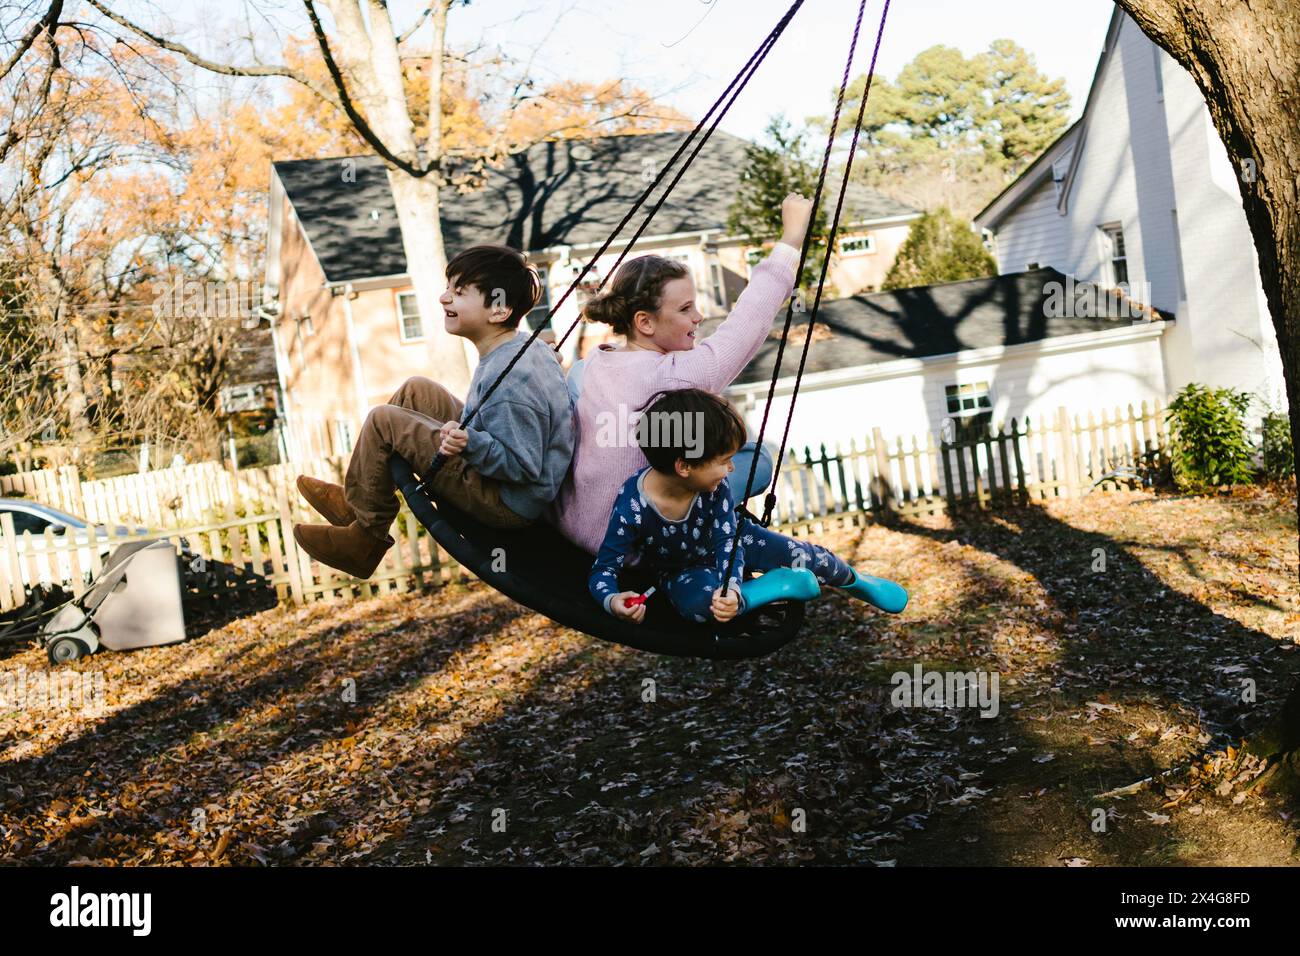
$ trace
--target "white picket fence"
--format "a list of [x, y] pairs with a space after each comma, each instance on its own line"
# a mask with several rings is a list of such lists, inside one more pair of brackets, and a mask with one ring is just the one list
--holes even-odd
[[94, 523], [165, 529], [198, 525], [230, 510], [241, 511], [246, 504], [271, 504], [280, 488], [291, 488], [296, 476], [303, 473], [341, 483], [346, 466], [344, 457], [330, 457], [270, 466], [236, 470], [212, 461], [99, 480], [80, 480], [74, 466], [0, 476], [0, 497], [10, 496], [23, 497], [55, 507]]
[[[398, 541], [373, 579], [357, 582], [311, 560], [293, 541], [292, 523], [320, 521], [299, 497], [292, 483], [301, 472], [341, 483], [346, 463], [338, 457], [235, 471], [209, 463], [83, 483], [68, 469], [0, 477], [0, 494], [21, 494], [108, 527], [105, 543], [91, 547], [47, 530], [43, 535], [15, 534], [11, 516], [0, 517], [0, 612], [24, 602], [25, 589], [37, 583], [60, 584], [79, 594], [97, 572], [108, 548], [139, 537], [188, 539], [193, 553], [234, 569], [233, 579], [259, 578], [275, 587], [278, 595], [295, 603], [426, 587], [448, 579], [459, 566], [441, 551], [404, 506], [392, 534]], [[790, 451], [782, 468], [772, 523], [790, 533], [803, 534], [871, 518], [1020, 505], [1052, 498], [1079, 496], [1095, 486], [1119, 487], [1112, 475], [1117, 468], [1156, 469], [1167, 457], [1168, 439], [1164, 407], [1158, 400], [1155, 405], [1071, 415], [1063, 406], [1050, 420], [1000, 423], [982, 437], [955, 443], [932, 434], [886, 439], [878, 428], [860, 442]], [[761, 508], [762, 495], [749, 502]]]
[[273, 586], [279, 599], [297, 604], [422, 589], [437, 585], [464, 571], [441, 550], [405, 506], [390, 532], [396, 541], [373, 576], [362, 582], [315, 562], [294, 542], [292, 524], [322, 520], [280, 487], [269, 509], [250, 508], [245, 513], [229, 512], [200, 525], [144, 531], [102, 524], [80, 539], [68, 534], [56, 535], [49, 527], [40, 535], [15, 532], [12, 514], [0, 512], [0, 613], [25, 604], [28, 589], [37, 585], [57, 585], [80, 597], [96, 577], [113, 549], [136, 540], [167, 540], [183, 555], [182, 570], [190, 584], [189, 593], [207, 596]]

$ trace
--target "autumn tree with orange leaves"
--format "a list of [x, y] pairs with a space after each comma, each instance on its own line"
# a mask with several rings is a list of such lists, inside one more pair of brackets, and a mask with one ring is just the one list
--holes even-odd
[[[374, 148], [330, 88], [331, 74], [314, 35], [284, 40], [283, 74], [296, 81], [276, 90], [254, 69], [225, 80], [214, 91], [193, 81], [206, 75], [187, 49], [160, 38], [149, 43], [95, 0], [26, 7], [27, 18], [0, 24], [0, 92], [15, 103], [10, 122], [0, 129], [0, 181], [14, 186], [0, 197], [0, 317], [0, 357], [23, 385], [0, 396], [0, 457], [25, 447], [66, 448], [88, 466], [93, 452], [150, 442], [166, 461], [174, 447], [193, 457], [215, 457], [223, 422], [217, 396], [244, 355], [260, 301], [260, 269], [265, 240], [268, 169], [272, 160], [371, 152]], [[438, 186], [471, 190], [484, 167], [540, 140], [680, 128], [688, 121], [623, 79], [603, 84], [557, 82], [542, 89], [506, 80], [508, 62], [500, 53], [444, 51], [438, 59], [409, 39], [400, 42], [401, 95], [417, 142], [436, 140], [457, 171]], [[218, 313], [173, 307], [174, 292], [196, 282], [231, 288], [239, 309]], [[430, 123], [429, 93], [441, 90], [437, 123]], [[90, 28], [79, 16], [106, 11]]]
[[[570, 96], [576, 91], [563, 83], [539, 90], [530, 75], [530, 58], [515, 60], [494, 52], [473, 56], [447, 48], [447, 18], [465, 0], [434, 0], [409, 24], [395, 24], [384, 0], [302, 0], [303, 33], [316, 45], [310, 56], [299, 42], [283, 46], [276, 63], [263, 60], [256, 37], [245, 37], [245, 56], [213, 59], [162, 26], [142, 22], [118, 0], [83, 0], [100, 18], [97, 23], [123, 43], [173, 53], [195, 68], [218, 76], [288, 80], [327, 108], [318, 129], [326, 130], [345, 116], [344, 139], [355, 136], [384, 160], [411, 280], [421, 314], [435, 315], [447, 259], [441, 224], [442, 189], [468, 184], [476, 166], [496, 161], [544, 139], [573, 135], [583, 128], [599, 133], [623, 128], [661, 129], [677, 123], [634, 89], [619, 84], [582, 92], [577, 116]], [[470, 377], [465, 345], [435, 323], [428, 330], [426, 367], [430, 375], [455, 391], [463, 391]], [[456, 95], [460, 84], [481, 94], [473, 99]], [[442, 109], [428, 107], [436, 97]]]

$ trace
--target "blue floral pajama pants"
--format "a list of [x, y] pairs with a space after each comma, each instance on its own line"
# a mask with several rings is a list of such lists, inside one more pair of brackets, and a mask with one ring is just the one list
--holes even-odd
[[[843, 586], [853, 582], [854, 570], [835, 554], [820, 545], [782, 535], [747, 519], [740, 519], [740, 538], [744, 568], [757, 572], [767, 572], [778, 568], [803, 567], [813, 572], [822, 585]], [[688, 569], [669, 576], [666, 581], [667, 592], [674, 607], [683, 618], [703, 623], [713, 620], [711, 606], [713, 594], [721, 586], [723, 570], [701, 566]], [[742, 573], [738, 559], [736, 574]], [[740, 614], [746, 611], [742, 600]]]

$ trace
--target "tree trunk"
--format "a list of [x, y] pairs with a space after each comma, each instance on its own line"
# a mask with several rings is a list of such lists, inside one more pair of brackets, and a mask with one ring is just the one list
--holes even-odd
[[446, 255], [440, 227], [440, 189], [430, 176], [415, 178], [395, 169], [388, 169], [388, 176], [402, 232], [404, 249], [428, 345], [430, 377], [442, 383], [452, 392], [463, 396], [469, 381], [466, 341], [445, 331], [439, 299], [445, 287]]
[[[1291, 0], [1115, 0], [1139, 27], [1192, 75], [1206, 99], [1213, 122], [1236, 168], [1244, 209], [1256, 247], [1262, 283], [1275, 328], [1288, 399], [1293, 447], [1300, 447], [1300, 147], [1300, 95], [1295, 84], [1300, 63], [1300, 19]], [[1272, 724], [1249, 743], [1252, 750], [1275, 761], [1274, 783], [1300, 794], [1300, 683], [1293, 689]], [[1300, 496], [1296, 516], [1300, 523]]]
[[[88, 412], [89, 406], [82, 367], [82, 356], [75, 323], [67, 313], [66, 290], [62, 276], [56, 267], [43, 266], [40, 270], [45, 319], [52, 334], [53, 344], [58, 354], [58, 368], [65, 390], [64, 411], [69, 428], [74, 460], [87, 450], [93, 438]], [[53, 443], [48, 433], [53, 424], [43, 427], [42, 441], [48, 445]]]
[[88, 403], [81, 366], [81, 356], [74, 328], [61, 328], [58, 333], [61, 356], [62, 377], [66, 391], [66, 413], [74, 448], [74, 456], [85, 451], [93, 437], [88, 415]]
[[[330, 0], [329, 6], [337, 27], [337, 58], [350, 82], [349, 90], [356, 105], [388, 149], [402, 160], [420, 165], [435, 161], [440, 157], [420, 155], [406, 101], [396, 37], [384, 2], [367, 0], [368, 30], [358, 0]], [[438, 173], [415, 177], [390, 164], [387, 173], [402, 235], [403, 248], [428, 343], [428, 368], [421, 371], [462, 396], [469, 382], [469, 365], [463, 341], [445, 332], [438, 300], [444, 287], [446, 260], [440, 221]], [[441, 42], [431, 55], [441, 60]], [[431, 111], [440, 109], [440, 100], [433, 100]]]

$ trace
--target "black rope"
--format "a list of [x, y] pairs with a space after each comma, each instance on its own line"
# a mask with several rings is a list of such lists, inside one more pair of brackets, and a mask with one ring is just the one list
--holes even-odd
[[[801, 275], [810, 249], [817, 210], [819, 206], [844, 98], [846, 93], [865, 8], [866, 0], [861, 0], [852, 36], [821, 167], [819, 173], [796, 273], [796, 285]], [[772, 403], [799, 292], [798, 287], [787, 306], [785, 318], [756, 444], [757, 448], [761, 449], [770, 415]], [[740, 523], [738, 518], [733, 534], [733, 542], [722, 584], [722, 595], [727, 595], [739, 547]], [[776, 502], [775, 478], [765, 500], [763, 525], [770, 523], [770, 514]], [[826, 273], [825, 262], [829, 261], [834, 235], [833, 229], [828, 238], [828, 247], [816, 294], [819, 301]], [[752, 486], [759, 457], [757, 453], [752, 456], [748, 475], [744, 486], [747, 490]], [[847, 170], [841, 185], [841, 202], [848, 179]], [[885, 19], [882, 14], [881, 30]], [[888, 9], [888, 0], [885, 7], [886, 14]]]
[[[637, 199], [597, 252], [590, 259], [548, 313], [546, 319], [550, 319], [578, 286], [622, 230], [641, 207], [730, 93], [730, 98], [689, 157], [664, 191], [600, 285], [609, 279], [653, 218], [756, 71], [805, 0], [795, 0], [776, 26], [769, 33], [652, 181]], [[548, 321], [542, 321], [484, 394], [474, 409], [464, 416], [460, 427], [465, 428], [548, 325]], [[418, 487], [421, 491], [445, 463], [445, 456], [439, 452]], [[558, 350], [582, 320], [581, 312], [554, 347]]]
[[772, 510], [776, 502], [775, 492], [785, 454], [794, 412], [805, 368], [834, 240], [838, 229], [846, 191], [862, 126], [865, 109], [871, 86], [890, 0], [886, 0], [858, 112], [835, 211], [829, 234], [827, 255], [823, 262], [815, 299], [810, 314], [795, 381], [790, 401], [778, 456], [774, 463], [774, 472], [770, 491], [766, 499], [762, 524], [765, 528], [770, 524]]
[[[598, 285], [597, 292], [613, 277], [636, 243], [718, 126], [772, 48], [803, 0], [798, 0], [755, 52], [691, 134], [647, 189], [647, 195], [672, 165], [721, 100], [727, 96], [730, 89], [739, 80], [739, 86], [677, 172]], [[581, 322], [583, 317], [579, 314], [556, 344], [557, 351]], [[582, 274], [591, 268], [610, 245], [614, 236], [611, 236], [597, 253], [591, 257]], [[616, 235], [640, 204], [640, 199], [616, 231]]]

